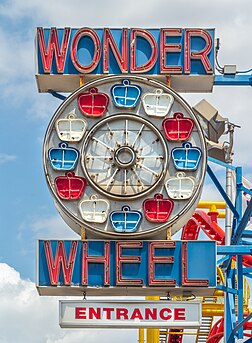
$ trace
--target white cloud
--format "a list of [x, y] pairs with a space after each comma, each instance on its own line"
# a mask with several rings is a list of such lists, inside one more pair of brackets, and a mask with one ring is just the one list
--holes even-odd
[[137, 330], [128, 330], [126, 335], [121, 335], [121, 331], [115, 330], [78, 330], [80, 329], [72, 330], [60, 329], [59, 325], [58, 308], [58, 297], [40, 297], [37, 292], [34, 283], [28, 280], [24, 280], [20, 278], [20, 274], [14, 269], [4, 263], [0, 263], [0, 301], [1, 305], [0, 318], [0, 343], [9, 343], [13, 342], [18, 343], [78, 343], [82, 341], [91, 343], [95, 343], [102, 338], [103, 343], [117, 343], [119, 339], [121, 343], [127, 343], [129, 340], [137, 342]]
[[37, 239], [43, 237], [44, 239], [49, 238], [51, 239], [56, 238], [73, 239], [80, 238], [80, 236], [78, 235], [72, 230], [70, 228], [62, 219], [58, 213], [54, 216], [42, 217], [38, 218], [34, 218], [31, 225], [31, 229], [34, 234], [34, 238]]
[[[28, 217], [23, 221], [18, 230], [18, 234], [17, 236], [20, 241], [24, 239], [28, 227], [31, 234], [31, 240], [33, 243], [38, 239], [78, 239], [81, 237], [75, 233], [63, 220], [58, 213], [55, 215], [45, 215]], [[29, 251], [24, 251], [25, 255]]]
[[7, 154], [3, 153], [0, 153], [0, 165], [3, 164], [16, 160], [17, 157], [14, 155]]

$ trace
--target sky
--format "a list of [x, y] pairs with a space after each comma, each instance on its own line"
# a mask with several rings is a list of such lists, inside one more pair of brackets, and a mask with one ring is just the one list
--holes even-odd
[[[77, 238], [61, 219], [55, 208], [44, 178], [42, 163], [42, 145], [45, 132], [50, 119], [61, 102], [49, 94], [39, 94], [35, 83], [34, 35], [36, 27], [112, 27], [139, 27], [144, 28], [183, 27], [215, 28], [221, 43], [219, 58], [219, 64], [236, 64], [238, 70], [246, 70], [252, 68], [252, 27], [251, 18], [252, 2], [248, 0], [237, 1], [217, 0], [208, 1], [198, 0], [185, 1], [149, 0], [94, 1], [78, 0], [67, 1], [63, 0], [0, 0], [0, 184], [0, 316], [0, 343], [75, 343], [83, 341], [92, 343], [101, 338], [99, 330], [72, 330], [60, 329], [58, 323], [58, 298], [39, 297], [35, 287], [35, 253], [36, 239]], [[250, 155], [250, 147], [252, 143], [251, 126], [252, 91], [250, 87], [224, 87], [216, 86], [212, 93], [183, 95], [192, 106], [204, 98], [219, 110], [220, 114], [241, 127], [235, 130], [235, 146], [234, 164], [243, 167], [244, 176], [252, 181], [252, 159]], [[120, 336], [120, 342], [137, 341], [137, 330], [129, 330], [123, 335], [118, 331], [106, 331], [102, 342], [117, 342]], [[218, 201], [220, 197], [208, 180], [204, 189], [203, 198]], [[222, 181], [225, 176], [224, 171], [218, 167], [216, 171]]]

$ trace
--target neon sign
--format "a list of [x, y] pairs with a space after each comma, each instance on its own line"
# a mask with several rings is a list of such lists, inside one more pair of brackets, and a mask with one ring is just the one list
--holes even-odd
[[[214, 75], [214, 29], [183, 28], [171, 28], [151, 29], [133, 28], [111, 29], [107, 28], [95, 29], [85, 27], [80, 29], [62, 28], [46, 28], [38, 27], [36, 34], [36, 52], [38, 85], [40, 90], [46, 86], [44, 76], [57, 75], [66, 75], [65, 80], [78, 75], [88, 75], [93, 78], [97, 75], [120, 74], [149, 74], [153, 76], [203, 76], [208, 77]], [[65, 92], [70, 85], [64, 85], [59, 85], [54, 83], [54, 87], [65, 87]], [[46, 81], [54, 90], [50, 77]]]
[[[67, 295], [69, 290], [74, 288], [81, 293], [85, 291], [99, 296], [100, 291], [107, 295], [112, 288], [113, 294], [121, 295], [125, 294], [125, 287], [129, 295], [146, 294], [153, 294], [156, 290], [160, 293], [174, 290], [182, 287], [187, 290], [201, 291], [205, 289], [211, 292], [211, 288], [216, 286], [215, 262], [216, 256], [215, 242], [195, 241], [188, 242], [184, 241], [38, 241], [38, 268], [39, 272], [37, 286], [40, 294], [53, 295]], [[194, 268], [200, 255], [201, 262], [200, 267]]]

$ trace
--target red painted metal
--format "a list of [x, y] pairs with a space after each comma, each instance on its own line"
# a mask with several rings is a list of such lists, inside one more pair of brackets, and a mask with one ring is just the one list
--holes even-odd
[[161, 264], [159, 263], [168, 264], [173, 264], [174, 262], [174, 256], [156, 256], [155, 253], [155, 249], [159, 249], [175, 248], [176, 246], [176, 242], [172, 241], [168, 241], [166, 242], [151, 242], [149, 245], [149, 257], [150, 261], [149, 266], [149, 284], [150, 286], [161, 285], [174, 286], [176, 285], [176, 281], [175, 279], [171, 279], [167, 280], [168, 279], [155, 278], [155, 268], [156, 264]]
[[182, 333], [183, 331], [183, 329], [175, 329], [171, 328], [168, 333], [171, 332], [176, 332], [179, 334], [169, 334], [169, 335], [167, 343], [181, 343], [183, 338], [183, 335], [178, 333]]
[[[217, 243], [217, 245], [225, 245], [225, 233], [213, 219], [216, 218], [215, 212], [209, 212], [208, 214], [202, 210], [196, 210], [192, 217], [183, 228], [181, 236], [181, 240], [197, 240], [199, 234], [200, 228], [211, 240], [215, 240]], [[247, 267], [252, 266], [252, 256], [248, 255], [243, 255], [243, 265]]]
[[182, 252], [181, 250], [182, 258], [182, 286], [193, 286], [197, 287], [198, 286], [206, 287], [209, 285], [209, 281], [208, 280], [194, 279], [189, 279], [188, 274], [188, 242], [182, 242]]
[[121, 241], [117, 243], [116, 248], [116, 286], [121, 286], [125, 285], [129, 286], [141, 286], [143, 285], [143, 281], [144, 280], [135, 278], [133, 279], [125, 279], [122, 274], [122, 270], [124, 262], [125, 263], [129, 264], [132, 263], [140, 263], [141, 261], [141, 257], [139, 256], [135, 256], [123, 255], [123, 249], [130, 248], [142, 248], [144, 242], [140, 241], [133, 242], [131, 241]]
[[[224, 318], [220, 318], [214, 325], [210, 331], [210, 332], [208, 336], [207, 343], [218, 343], [224, 336]], [[244, 325], [244, 331], [247, 330], [251, 330], [252, 328], [252, 322], [246, 322]], [[252, 337], [252, 333], [248, 334], [249, 333], [243, 335], [247, 337]]]
[[192, 217], [183, 228], [181, 236], [181, 240], [197, 240], [199, 235], [200, 230], [200, 226], [197, 220], [193, 217]]
[[163, 122], [162, 124], [165, 135], [168, 140], [173, 141], [184, 141], [188, 140], [192, 132], [194, 125], [194, 121], [190, 118], [184, 118], [183, 113], [179, 112], [175, 112], [177, 113], [174, 113], [173, 118], [166, 118]]
[[45, 241], [44, 244], [45, 249], [46, 257], [50, 279], [52, 285], [57, 285], [58, 283], [60, 272], [60, 266], [62, 266], [63, 275], [64, 279], [64, 283], [71, 286], [72, 274], [74, 267], [75, 260], [77, 248], [77, 241], [72, 241], [69, 256], [67, 257], [63, 241], [58, 241], [57, 249], [54, 258], [52, 252], [51, 241]]
[[82, 259], [83, 257], [82, 272], [82, 284], [86, 286], [88, 285], [88, 264], [91, 263], [98, 263], [103, 264], [104, 268], [104, 284], [105, 286], [110, 285], [110, 257], [109, 259], [110, 253], [110, 246], [109, 242], [105, 242], [104, 245], [104, 256], [89, 256], [88, 251], [88, 243], [84, 241], [83, 244], [83, 254]]
[[148, 220], [152, 222], [158, 222], [163, 223], [161, 222], [166, 222], [169, 218], [174, 206], [174, 202], [172, 200], [164, 198], [162, 194], [155, 194], [153, 198], [146, 199], [143, 203], [143, 207], [146, 218]]
[[224, 232], [219, 226], [216, 222], [212, 221], [210, 216], [202, 210], [197, 210], [193, 215], [192, 217], [184, 227], [183, 226], [182, 234], [181, 238], [185, 240], [195, 240], [197, 239], [199, 234], [199, 230], [202, 229], [211, 240], [215, 240], [216, 241], [218, 245], [223, 245], [225, 242], [225, 234]]
[[80, 110], [85, 116], [92, 117], [99, 117], [103, 115], [106, 111], [108, 107], [109, 102], [109, 98], [107, 94], [99, 92], [97, 88], [93, 87], [94, 88], [90, 88], [88, 92], [82, 93], [78, 96], [78, 103]]
[[58, 38], [57, 29], [51, 27], [49, 40], [47, 48], [44, 35], [44, 30], [41, 26], [37, 30], [37, 36], [41, 54], [41, 58], [43, 67], [45, 73], [50, 73], [52, 65], [53, 58], [55, 58], [56, 67], [58, 73], [64, 73], [64, 69], [66, 60], [67, 52], [69, 41], [71, 29], [65, 27], [62, 42], [60, 47]]
[[60, 176], [55, 179], [55, 184], [57, 192], [60, 198], [66, 200], [74, 200], [79, 199], [82, 195], [86, 187], [87, 182], [85, 178], [79, 176], [75, 176], [75, 172], [67, 172], [64, 176]]

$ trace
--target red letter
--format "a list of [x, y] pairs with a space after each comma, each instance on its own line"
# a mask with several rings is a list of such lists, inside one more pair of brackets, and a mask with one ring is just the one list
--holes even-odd
[[185, 315], [185, 308], [175, 308], [174, 311], [174, 320], [186, 320]]
[[124, 318], [122, 319], [128, 320], [128, 309], [124, 308], [117, 308], [116, 311], [116, 319], [119, 319], [120, 320], [122, 316]]
[[60, 49], [59, 44], [58, 37], [56, 28], [51, 28], [50, 33], [50, 37], [48, 42], [48, 46], [46, 49], [46, 45], [44, 35], [44, 30], [40, 26], [37, 30], [37, 34], [40, 51], [43, 68], [45, 73], [50, 73], [52, 65], [53, 58], [53, 54], [55, 57], [56, 65], [58, 73], [63, 73], [64, 71], [66, 57], [69, 40], [70, 32], [70, 28], [65, 28], [61, 46]]
[[199, 286], [208, 287], [209, 283], [209, 280], [191, 279], [189, 279], [188, 274], [188, 243], [186, 242], [182, 242], [182, 286]]
[[[130, 39], [131, 45], [131, 63], [130, 72], [133, 73], [143, 73], [147, 72], [152, 69], [156, 62], [158, 55], [158, 50], [156, 41], [152, 34], [146, 30], [140, 29], [131, 29], [131, 35]], [[136, 51], [137, 47], [137, 37], [141, 37], [148, 41], [152, 51], [152, 53], [149, 59], [145, 64], [138, 66], [137, 65]]]
[[57, 285], [59, 282], [60, 266], [62, 267], [64, 280], [65, 285], [71, 285], [72, 275], [76, 255], [77, 245], [77, 241], [72, 241], [68, 260], [67, 262], [66, 254], [63, 241], [58, 241], [54, 262], [53, 259], [51, 245], [50, 241], [44, 241], [44, 246], [47, 264], [49, 273], [50, 281], [52, 285]]
[[166, 37], [169, 36], [176, 36], [181, 37], [182, 33], [182, 29], [161, 29], [160, 36], [160, 73], [162, 74], [166, 73], [167, 74], [182, 74], [182, 66], [167, 66], [166, 59], [168, 51], [172, 53], [177, 52], [181, 52], [181, 44], [170, 44], [166, 43]]
[[157, 309], [155, 308], [151, 309], [147, 308], [145, 310], [145, 319], [148, 320], [151, 318], [153, 320], [157, 320]]
[[115, 310], [112, 308], [103, 308], [103, 312], [106, 313], [106, 319], [111, 319], [111, 313]]
[[116, 242], [116, 285], [122, 285], [126, 286], [131, 285], [136, 285], [140, 286], [144, 283], [142, 279], [127, 279], [123, 278], [122, 271], [122, 264], [125, 263], [130, 264], [130, 263], [134, 264], [142, 262], [141, 261], [141, 257], [137, 256], [122, 256], [122, 252], [123, 248], [142, 248], [143, 244], [143, 242], [139, 241], [132, 242], [127, 241], [129, 242]]
[[[101, 56], [101, 46], [99, 38], [95, 31], [91, 29], [87, 28], [83, 28], [79, 30], [78, 30], [74, 37], [72, 41], [71, 54], [71, 58], [74, 65], [76, 69], [80, 72], [84, 74], [90, 73], [96, 68]], [[80, 63], [78, 59], [78, 45], [79, 41], [85, 36], [87, 36], [91, 38], [93, 42], [94, 46], [94, 53], [93, 58], [89, 65], [85, 66]]]
[[79, 307], [75, 308], [75, 319], [86, 319], [86, 308], [77, 308]]
[[[213, 73], [213, 69], [209, 60], [207, 56], [211, 50], [212, 48], [212, 39], [210, 35], [207, 31], [200, 29], [186, 29], [185, 31], [185, 35], [184, 42], [185, 40], [184, 55], [184, 73], [186, 74], [190, 74], [191, 68], [191, 62], [190, 64], [191, 59], [197, 59], [201, 60], [201, 62], [207, 74], [211, 74]], [[197, 36], [202, 38], [205, 40], [206, 44], [203, 50], [196, 52], [191, 52], [191, 37], [193, 36]]]
[[134, 309], [130, 318], [130, 320], [138, 319], [143, 320], [143, 317], [141, 313], [140, 309], [136, 308], [137, 309]]
[[174, 286], [176, 285], [176, 281], [175, 279], [159, 278], [155, 278], [155, 264], [160, 263], [174, 263], [174, 257], [172, 256], [155, 256], [155, 249], [157, 248], [161, 249], [168, 248], [175, 248], [176, 244], [174, 241], [169, 241], [165, 242], [155, 242], [149, 243], [149, 285], [152, 286], [163, 286], [165, 285]]
[[103, 72], [105, 73], [109, 73], [109, 48], [112, 48], [111, 49], [119, 67], [122, 73], [128, 73], [128, 29], [124, 28], [123, 30], [122, 28], [122, 53], [120, 54], [118, 47], [117, 47], [114, 39], [109, 29], [105, 27], [104, 32], [104, 37], [103, 50], [104, 54], [103, 61]]
[[[160, 318], [163, 320], [170, 320], [172, 316], [172, 312], [169, 308], [165, 308], [161, 310], [160, 313]], [[165, 316], [164, 312], [165, 314], [165, 312], [169, 313]]]
[[101, 308], [96, 308], [98, 309], [92, 308], [90, 306], [89, 311], [89, 319], [101, 319]]
[[88, 285], [88, 263], [103, 263], [104, 265], [104, 285], [110, 285], [110, 243], [108, 242], [104, 242], [104, 256], [88, 256], [88, 242], [83, 241], [83, 256], [82, 261], [83, 259], [82, 266], [82, 285]]

